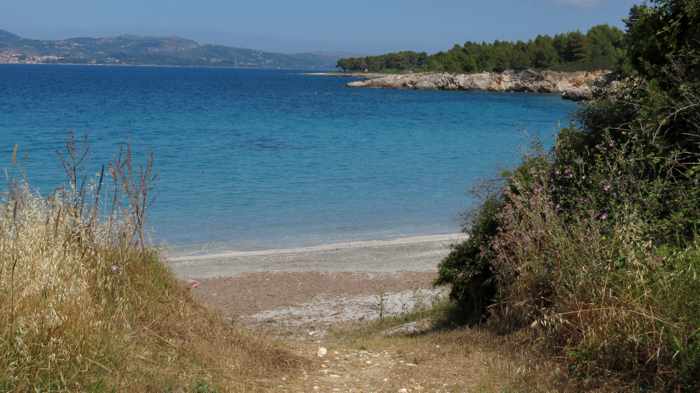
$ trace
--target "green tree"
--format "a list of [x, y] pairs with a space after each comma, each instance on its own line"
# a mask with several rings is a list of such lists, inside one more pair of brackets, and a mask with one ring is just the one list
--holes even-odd
[[567, 62], [581, 62], [587, 59], [587, 44], [585, 36], [581, 33], [577, 31], [578, 32], [572, 32], [568, 34], [564, 51], [564, 57]]
[[517, 70], [521, 70], [529, 68], [532, 66], [532, 62], [531, 57], [529, 53], [529, 45], [519, 40], [512, 48], [510, 58], [511, 68]]
[[622, 57], [623, 53], [624, 33], [618, 29], [607, 25], [599, 25], [591, 28], [586, 35], [586, 40], [588, 44], [588, 62], [593, 66], [597, 68], [603, 68], [610, 69], [614, 68]]
[[393, 71], [443, 71], [455, 73], [493, 71], [499, 72], [510, 69], [522, 70], [531, 67], [542, 69], [558, 67], [572, 70], [594, 68], [611, 68], [616, 65], [623, 53], [624, 33], [617, 29], [604, 24], [590, 29], [586, 35], [579, 32], [560, 34], [555, 36], [539, 35], [533, 40], [522, 42], [495, 41], [491, 43], [483, 42], [479, 43], [468, 41], [461, 45], [454, 45], [451, 49], [430, 55], [423, 52], [404, 51], [369, 57], [340, 59], [337, 67], [347, 71], [362, 71], [366, 70], [374, 72]]
[[630, 16], [627, 22], [628, 34], [626, 42], [629, 53], [628, 59], [630, 63], [639, 73], [669, 85], [674, 85], [674, 79], [684, 77], [696, 84], [700, 76], [700, 1], [694, 0], [653, 0], [656, 7], [634, 6], [630, 12]]
[[553, 45], [557, 53], [558, 58], [560, 63], [569, 62], [567, 54], [568, 42], [568, 34], [556, 34], [553, 39]]
[[539, 35], [535, 39], [529, 46], [531, 53], [532, 65], [536, 68], [540, 68], [542, 69], [549, 68], [559, 63], [559, 56], [554, 45], [554, 41], [551, 37]]

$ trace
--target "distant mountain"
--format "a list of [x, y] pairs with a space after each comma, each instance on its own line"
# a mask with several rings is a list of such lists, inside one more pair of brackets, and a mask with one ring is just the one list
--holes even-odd
[[320, 53], [285, 54], [217, 45], [200, 44], [195, 41], [178, 37], [149, 37], [126, 35], [114, 37], [94, 38], [84, 37], [61, 40], [43, 40], [27, 39], [0, 29], [0, 63], [49, 64], [103, 64], [148, 65], [205, 66], [264, 68], [311, 69], [334, 69], [339, 56]]

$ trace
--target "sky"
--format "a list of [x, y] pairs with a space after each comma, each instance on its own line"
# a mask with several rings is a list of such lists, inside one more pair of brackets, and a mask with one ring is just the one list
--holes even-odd
[[79, 36], [106, 36], [129, 34], [186, 37], [202, 42], [288, 53], [322, 51], [349, 54], [374, 54], [398, 50], [416, 50], [434, 52], [465, 41], [526, 40], [537, 35], [587, 29], [595, 24], [606, 23], [623, 27], [622, 21], [633, 4], [639, 4], [640, 0], [318, 0], [19, 0], [0, 0], [0, 28], [28, 38], [57, 39]]

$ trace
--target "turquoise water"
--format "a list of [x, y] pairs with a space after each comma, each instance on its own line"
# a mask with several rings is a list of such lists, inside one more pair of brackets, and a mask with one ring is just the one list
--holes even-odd
[[499, 171], [514, 166], [535, 137], [549, 147], [559, 126], [567, 123], [576, 106], [553, 95], [528, 94], [352, 89], [343, 86], [349, 79], [303, 75], [293, 71], [175, 68], [0, 65], [0, 167], [8, 164], [13, 144], [19, 144], [23, 163], [33, 184], [44, 194], [56, 186], [62, 172], [55, 155], [70, 130], [88, 134], [92, 143], [92, 166], [110, 159], [120, 143], [130, 142], [138, 153], [155, 152], [158, 177], [156, 202], [149, 218], [153, 240], [175, 246], [195, 246], [208, 243], [239, 249], [297, 246], [339, 241], [454, 232], [459, 229], [460, 215], [472, 202], [466, 191], [480, 180], [494, 177]]

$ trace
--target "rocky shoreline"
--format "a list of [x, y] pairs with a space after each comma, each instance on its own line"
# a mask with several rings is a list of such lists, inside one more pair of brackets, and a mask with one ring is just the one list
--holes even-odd
[[609, 71], [590, 71], [564, 72], [525, 70], [523, 71], [507, 71], [500, 73], [485, 72], [481, 73], [465, 74], [435, 73], [418, 73], [383, 75], [366, 75], [364, 80], [349, 82], [346, 86], [356, 88], [375, 88], [457, 90], [477, 90], [497, 92], [518, 92], [551, 93], [561, 94], [563, 98], [574, 100], [586, 100], [592, 98], [594, 87], [605, 79]]

